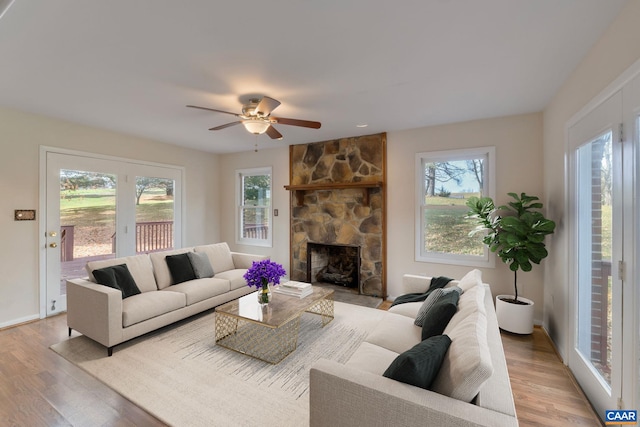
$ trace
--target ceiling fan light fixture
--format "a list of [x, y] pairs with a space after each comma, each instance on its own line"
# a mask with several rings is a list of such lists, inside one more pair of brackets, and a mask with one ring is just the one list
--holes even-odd
[[252, 120], [245, 120], [242, 122], [246, 130], [251, 133], [256, 135], [265, 133], [269, 127], [271, 123], [264, 121], [260, 120], [256, 120], [250, 119]]

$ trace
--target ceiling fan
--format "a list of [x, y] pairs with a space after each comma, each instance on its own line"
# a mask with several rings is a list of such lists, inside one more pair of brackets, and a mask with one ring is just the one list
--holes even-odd
[[252, 98], [243, 106], [241, 114], [210, 108], [191, 105], [187, 105], [187, 107], [233, 115], [241, 119], [240, 120], [208, 129], [213, 131], [227, 128], [239, 124], [243, 124], [247, 131], [256, 135], [266, 133], [271, 139], [283, 139], [282, 134], [274, 128], [273, 124], [279, 124], [297, 126], [318, 129], [322, 126], [320, 122], [278, 117], [271, 116], [271, 112], [282, 103], [270, 97], [265, 96], [260, 99], [256, 98]]

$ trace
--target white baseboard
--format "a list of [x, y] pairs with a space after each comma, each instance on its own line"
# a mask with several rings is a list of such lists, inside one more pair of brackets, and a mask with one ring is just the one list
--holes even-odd
[[13, 326], [23, 323], [32, 321], [40, 319], [40, 316], [37, 314], [29, 316], [28, 316], [8, 321], [9, 322], [0, 323], [0, 329], [2, 329]]

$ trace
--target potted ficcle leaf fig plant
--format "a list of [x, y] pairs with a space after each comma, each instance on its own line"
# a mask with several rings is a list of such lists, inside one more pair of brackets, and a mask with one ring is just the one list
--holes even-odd
[[496, 310], [499, 326], [503, 329], [514, 333], [527, 334], [533, 331], [533, 301], [518, 295], [517, 278], [518, 269], [524, 272], [532, 271], [532, 263], [539, 264], [548, 254], [544, 241], [546, 236], [553, 233], [555, 229], [555, 222], [546, 218], [540, 211], [544, 207], [537, 197], [524, 194], [508, 193], [513, 200], [506, 205], [496, 207], [492, 199], [488, 197], [470, 197], [466, 204], [470, 209], [468, 217], [475, 219], [480, 223], [470, 234], [484, 233], [483, 241], [514, 273], [514, 295], [497, 295], [496, 300]]

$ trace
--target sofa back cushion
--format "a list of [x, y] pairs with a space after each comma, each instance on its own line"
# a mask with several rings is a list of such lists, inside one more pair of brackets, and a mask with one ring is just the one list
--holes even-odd
[[202, 252], [206, 253], [208, 257], [215, 273], [220, 273], [226, 271], [235, 269], [234, 263], [230, 249], [226, 242], [222, 242], [222, 243], [200, 246], [195, 247], [195, 252]]
[[480, 286], [476, 286], [463, 293], [458, 300], [458, 308], [456, 313], [447, 325], [447, 329], [450, 330], [463, 320], [468, 316], [476, 312], [481, 312], [482, 314], [486, 314], [486, 309], [484, 304], [484, 300], [486, 291], [485, 285]]
[[126, 264], [126, 265], [138, 288], [142, 292], [156, 291], [158, 288], [154, 277], [153, 266], [147, 254], [134, 256], [88, 262], [86, 268], [90, 281], [97, 282], [92, 272], [94, 270], [117, 265]]
[[487, 338], [487, 315], [478, 310], [470, 314], [451, 328], [448, 325], [444, 332], [451, 338], [451, 345], [444, 359], [439, 372], [432, 386], [432, 390], [444, 395], [470, 403], [478, 393], [483, 385], [493, 374], [493, 366]]
[[153, 266], [153, 271], [158, 289], [164, 289], [173, 284], [173, 279], [165, 258], [169, 255], [173, 255], [184, 254], [193, 251], [193, 247], [189, 248], [185, 248], [168, 251], [150, 253], [149, 257]]

